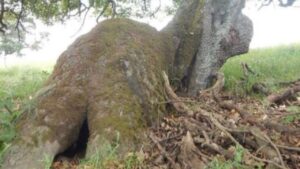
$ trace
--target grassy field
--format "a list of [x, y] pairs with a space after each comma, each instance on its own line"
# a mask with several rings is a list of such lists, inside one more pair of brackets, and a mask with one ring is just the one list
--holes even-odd
[[[251, 86], [255, 83], [263, 83], [272, 91], [278, 90], [279, 88], [278, 84], [281, 82], [287, 82], [296, 80], [300, 78], [300, 44], [294, 44], [296, 45], [273, 47], [274, 48], [258, 49], [252, 50], [247, 54], [242, 55], [229, 59], [223, 67], [222, 70], [225, 75], [225, 89], [239, 95], [252, 94]], [[247, 79], [243, 83], [240, 78], [244, 77], [242, 68], [241, 63], [247, 63], [251, 69], [255, 72], [255, 75], [249, 75]]]
[[[290, 45], [264, 49], [258, 49], [252, 50], [247, 54], [239, 56], [229, 59], [222, 69], [225, 75], [226, 80], [225, 85], [226, 90], [238, 95], [242, 95], [251, 94], [251, 87], [254, 83], [261, 82], [267, 85], [267, 87], [273, 90], [278, 90], [278, 83], [283, 82], [292, 81], [300, 78], [300, 45]], [[30, 101], [33, 95], [41, 86], [50, 73], [53, 65], [43, 65], [32, 67], [24, 66], [19, 66], [5, 69], [0, 67], [0, 123], [1, 127], [0, 130], [0, 159], [3, 152], [9, 145], [9, 143], [15, 135], [14, 126], [14, 122], [18, 116]], [[240, 63], [247, 63], [255, 73], [255, 75], [250, 75], [245, 81], [240, 81], [244, 74]], [[94, 160], [83, 162], [88, 164], [93, 161]], [[212, 166], [218, 166], [214, 162]]]
[[14, 67], [5, 69], [3, 68], [0, 69], [0, 130], [0, 160], [4, 150], [9, 146], [9, 143], [15, 135], [15, 129], [14, 122], [22, 112], [23, 109], [28, 106], [33, 94], [41, 87], [43, 83], [49, 75], [51, 68], [46, 69], [29, 67], [25, 66], [23, 67]]

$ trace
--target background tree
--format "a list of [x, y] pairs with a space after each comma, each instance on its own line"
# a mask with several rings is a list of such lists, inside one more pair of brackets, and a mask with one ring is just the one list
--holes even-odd
[[15, 53], [19, 56], [21, 55], [21, 50], [27, 46], [27, 45], [24, 40], [20, 40], [20, 38], [24, 39], [25, 33], [26, 32], [21, 32], [19, 35], [16, 30], [10, 27], [13, 27], [13, 25], [9, 24], [7, 26], [9, 30], [6, 32], [5, 36], [1, 35], [0, 38], [0, 55], [3, 59], [3, 63], [5, 68], [7, 65], [6, 60], [7, 55], [9, 55]]

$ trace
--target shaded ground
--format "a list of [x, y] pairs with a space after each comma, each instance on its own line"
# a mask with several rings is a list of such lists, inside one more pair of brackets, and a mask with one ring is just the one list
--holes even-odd
[[[248, 97], [240, 98], [225, 92], [216, 93], [217, 90], [216, 85], [211, 89], [204, 91], [194, 98], [185, 98], [177, 96], [166, 82], [166, 90], [169, 95], [170, 101], [167, 103], [159, 103], [170, 105], [170, 115], [165, 116], [158, 127], [148, 129], [149, 143], [145, 143], [145, 148], [138, 153], [144, 162], [131, 168], [152, 168], [156, 169], [173, 168], [216, 168], [226, 167], [229, 168], [287, 168], [296, 169], [300, 168], [300, 122], [299, 113], [300, 97], [296, 95], [285, 100], [278, 104], [269, 104], [265, 101]], [[71, 158], [59, 157], [53, 164], [53, 169], [78, 168], [79, 158]], [[125, 164], [115, 163], [113, 162], [104, 168], [126, 168]], [[82, 168], [89, 168], [87, 165]]]

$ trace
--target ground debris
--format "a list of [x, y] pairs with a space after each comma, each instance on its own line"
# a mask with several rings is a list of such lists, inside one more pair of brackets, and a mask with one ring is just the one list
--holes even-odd
[[51, 169], [77, 169], [79, 164], [79, 159], [72, 159], [64, 157], [60, 157], [56, 159], [55, 160], [52, 165]]
[[[152, 148], [149, 153], [150, 157], [146, 162], [149, 168], [174, 168], [174, 165], [181, 166], [178, 168], [208, 168], [211, 161], [216, 158], [223, 158], [226, 160], [234, 160], [239, 147], [243, 149], [242, 160], [238, 162], [245, 167], [253, 168], [258, 167], [267, 168], [298, 169], [300, 165], [300, 130], [298, 120], [287, 124], [282, 122], [282, 116], [290, 112], [283, 112], [280, 107], [273, 107], [267, 106], [259, 101], [252, 98], [235, 98], [224, 92], [221, 92], [219, 87], [208, 90], [202, 95], [196, 98], [183, 98], [176, 96], [175, 92], [171, 91], [167, 80], [165, 85], [171, 101], [169, 103], [178, 111], [178, 115], [171, 115], [163, 119], [160, 126], [151, 130], [150, 135], [156, 138], [154, 144], [161, 148]], [[163, 158], [159, 163], [155, 163], [155, 159]]]
[[[247, 97], [242, 98], [233, 96], [221, 90], [223, 83], [216, 83], [222, 86], [216, 86], [199, 93], [199, 97], [189, 98], [179, 97], [172, 89], [167, 79], [168, 78], [164, 73], [166, 91], [169, 97], [169, 101], [165, 103], [170, 105], [176, 112], [162, 118], [160, 125], [150, 128], [148, 132], [149, 140], [150, 144], [143, 148], [143, 152], [144, 156], [142, 166], [133, 169], [205, 169], [210, 169], [212, 161], [216, 159], [226, 162], [227, 161], [238, 162], [242, 168], [249, 169], [257, 168], [272, 169], [300, 169], [300, 130], [299, 119], [286, 124], [283, 120], [286, 116], [295, 115], [299, 115], [299, 113], [291, 112], [286, 108], [289, 106], [297, 106], [298, 102], [289, 102], [289, 105], [267, 105], [260, 101], [253, 98]], [[75, 161], [67, 163], [68, 160], [59, 160], [53, 163], [53, 169], [74, 169], [79, 166]], [[123, 169], [125, 165], [119, 165], [116, 167], [107, 167], [110, 168]], [[221, 74], [219, 77], [224, 78]]]
[[291, 99], [297, 100], [296, 96], [295, 96], [299, 91], [300, 93], [300, 84], [296, 84], [298, 85], [294, 85], [290, 87], [281, 93], [279, 94], [272, 94], [268, 96], [268, 100], [270, 103], [274, 103], [278, 104], [283, 102], [284, 101], [293, 98]]

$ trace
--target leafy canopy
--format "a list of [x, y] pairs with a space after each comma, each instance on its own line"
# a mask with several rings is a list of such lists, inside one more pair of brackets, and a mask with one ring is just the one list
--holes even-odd
[[[6, 55], [18, 52], [25, 47], [31, 47], [25, 41], [26, 34], [32, 32], [35, 27], [35, 20], [37, 19], [48, 25], [58, 22], [63, 22], [73, 17], [78, 17], [83, 16], [84, 20], [88, 13], [94, 14], [97, 21], [102, 17], [128, 17], [132, 16], [141, 18], [142, 17], [153, 17], [158, 11], [162, 10], [161, 5], [163, 0], [0, 0], [0, 55], [2, 54]], [[167, 10], [170, 14], [177, 7], [180, 0], [169, 0], [173, 3]]]
[[[0, 55], [4, 53], [6, 55], [18, 52], [25, 47], [32, 47], [31, 45], [25, 43], [26, 34], [31, 32], [35, 27], [35, 20], [37, 19], [43, 21], [43, 23], [50, 25], [59, 22], [63, 22], [73, 17], [83, 16], [85, 18], [88, 13], [93, 13], [98, 21], [100, 17], [128, 17], [132, 16], [137, 17], [152, 17], [159, 11], [163, 10], [170, 14], [174, 13], [182, 0], [168, 0], [171, 4], [165, 9], [161, 9], [162, 3], [166, 3], [167, 0], [0, 0]], [[256, 0], [262, 3], [262, 6], [268, 5], [275, 1], [279, 2], [279, 5], [284, 7], [293, 5], [296, 0], [286, 0], [286, 3], [282, 0]], [[33, 46], [33, 47], [37, 49], [37, 42]]]

